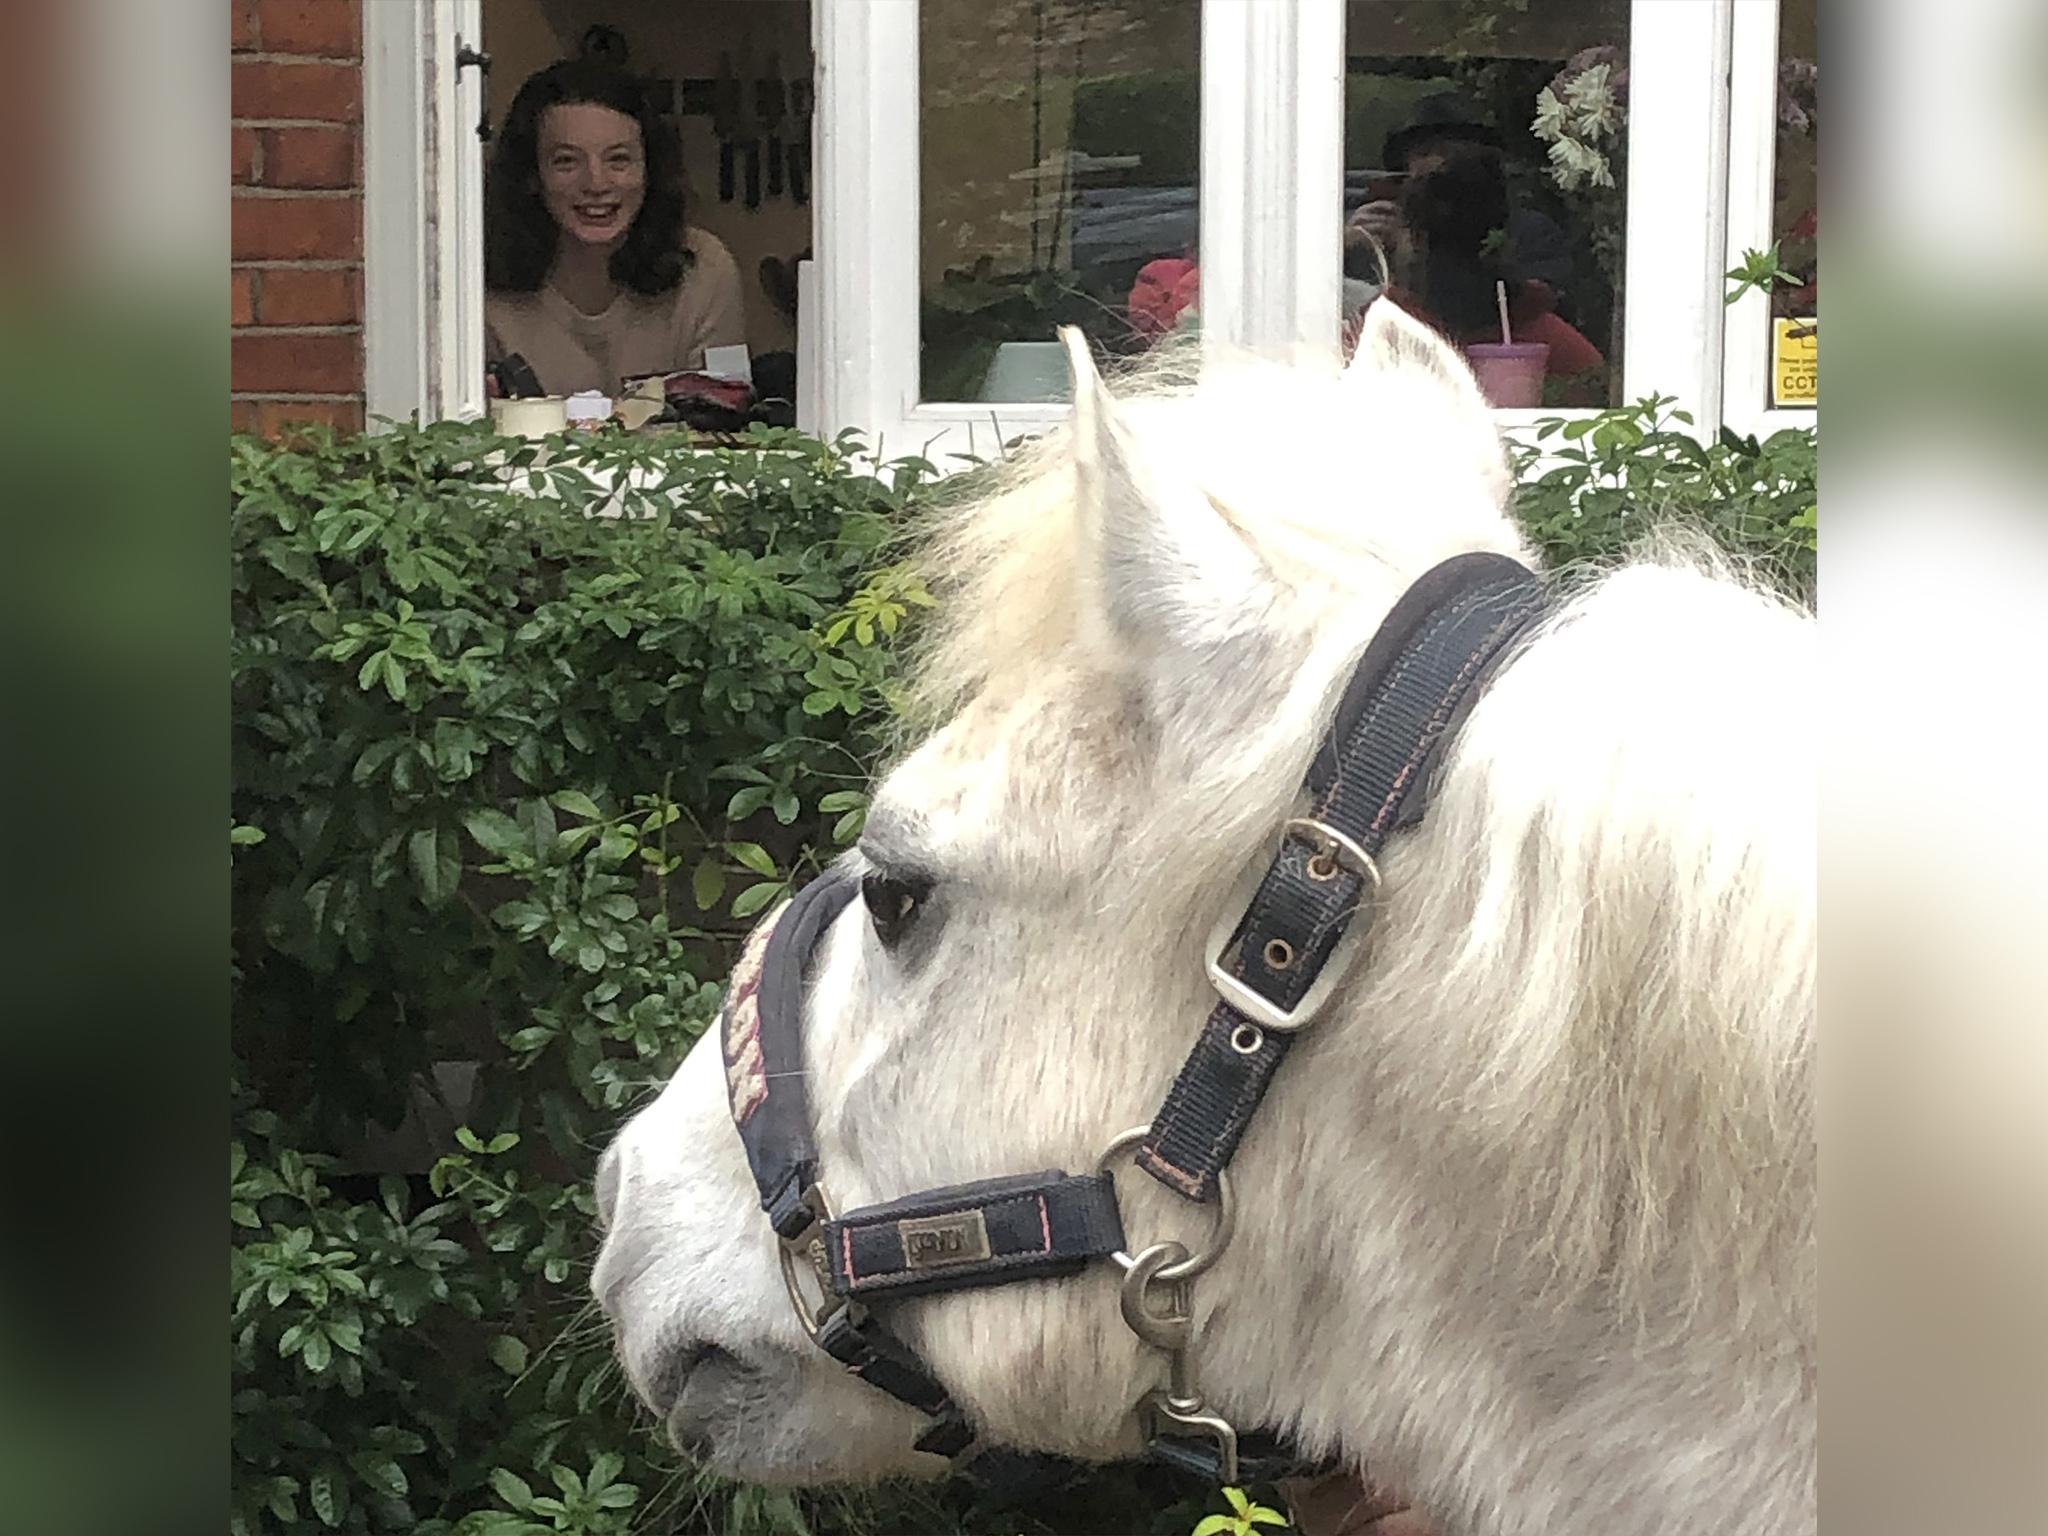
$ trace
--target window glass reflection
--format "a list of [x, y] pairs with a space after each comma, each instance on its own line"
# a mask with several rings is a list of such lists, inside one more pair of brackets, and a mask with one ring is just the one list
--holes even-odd
[[1497, 406], [1606, 405], [1619, 392], [1627, 159], [1629, 6], [1618, 0], [1355, 0], [1347, 7], [1343, 305], [1346, 345], [1355, 340], [1367, 305], [1388, 297], [1447, 333], [1465, 352]]
[[1185, 0], [920, 0], [920, 393], [927, 400], [999, 403], [1064, 399], [1069, 388], [1055, 328], [1078, 325], [1104, 354], [1129, 355], [1197, 322], [1200, 6]]

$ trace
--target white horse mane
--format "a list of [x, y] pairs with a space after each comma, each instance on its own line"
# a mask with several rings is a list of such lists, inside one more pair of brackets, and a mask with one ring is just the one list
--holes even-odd
[[[1242, 1209], [1236, 1243], [1198, 1290], [1204, 1377], [1227, 1410], [1393, 1477], [1452, 1532], [1807, 1530], [1813, 1495], [1812, 751], [1809, 616], [1736, 577], [1700, 540], [1671, 536], [1622, 567], [1578, 581], [1481, 697], [1445, 761], [1426, 822], [1390, 846], [1368, 954], [1343, 1000], [1297, 1044], [1236, 1163]], [[921, 658], [912, 696], [944, 726], [886, 777], [870, 824], [908, 830], [952, 872], [939, 896], [944, 965], [898, 966], [852, 931], [834, 934], [809, 1029], [822, 1150], [842, 1201], [1085, 1158], [1158, 1099], [1205, 1012], [1199, 945], [1239, 873], [1275, 836], [1353, 662], [1400, 592], [1439, 560], [1474, 549], [1530, 556], [1505, 507], [1509, 477], [1485, 406], [1456, 354], [1382, 303], [1348, 374], [1249, 363], [1111, 397], [1079, 352], [1074, 426], [1020, 457], [993, 492], [943, 514], [927, 558], [944, 619]], [[976, 1414], [1019, 1443], [1104, 1454], [1146, 1371], [1099, 1279], [950, 1297], [906, 1311], [903, 1327]], [[806, 1478], [884, 1469], [874, 1444], [901, 1429], [887, 1416], [825, 1457], [761, 1435], [720, 1454], [752, 1474]], [[715, 1086], [697, 1059], [623, 1139], [727, 1137]], [[676, 1255], [651, 1313], [684, 1317], [695, 1334], [786, 1329], [699, 1297], [721, 1260]], [[642, 1175], [642, 1228], [682, 1231], [671, 1205], [734, 1207], [729, 1162], [716, 1174]], [[1123, 1180], [1133, 1242], [1169, 1234], [1186, 1213], [1142, 1177]], [[963, 1124], [949, 1085], [965, 1081], [987, 1102], [1034, 1105], [1014, 1121]], [[865, 1408], [807, 1376], [808, 1430]], [[636, 1254], [616, 1222], [598, 1289]]]
[[[1813, 651], [1808, 617], [1743, 572], [1702, 534], [1667, 525], [1648, 532], [1625, 568], [1582, 575], [1513, 679], [1464, 732], [1431, 817], [1435, 838], [1465, 851], [1461, 879], [1416, 881], [1404, 892], [1412, 938], [1384, 944], [1374, 980], [1389, 1006], [1469, 1021], [1440, 1037], [1442, 1091], [1522, 1154], [1502, 1170], [1558, 1287], [1605, 1281], [1631, 1299], [1678, 1260], [1695, 1299], [1721, 1287], [1733, 1262], [1807, 1219], [1794, 1189], [1758, 1190], [1757, 1176], [1811, 1177], [1774, 1152], [1810, 1136], [1812, 910], [1810, 758], [1788, 757], [1782, 782], [1700, 753], [1810, 749], [1802, 682]], [[1244, 358], [1190, 386], [1179, 370], [1120, 383], [1115, 405], [1142, 454], [1177, 462], [1271, 573], [1286, 583], [1283, 603], [1354, 655], [1398, 590], [1439, 560], [1467, 550], [1494, 550], [1537, 563], [1502, 507], [1508, 487], [1497, 444], [1461, 442], [1483, 499], [1447, 505], [1437, 479], [1425, 513], [1403, 498], [1406, 478], [1431, 483], [1441, 430], [1417, 433], [1417, 456], [1392, 465], [1342, 462], [1362, 402], [1359, 381]], [[1040, 687], [1048, 671], [1101, 675], [1106, 665], [1081, 603], [1091, 550], [1070, 435], [1060, 431], [1020, 454], [991, 493], [949, 506], [924, 530], [925, 566], [945, 602], [911, 681], [922, 714], [947, 719], [979, 692], [1007, 695]], [[1247, 826], [1263, 832], [1288, 798], [1347, 672], [1309, 670], [1315, 688], [1274, 711], [1288, 726], [1271, 761], [1235, 757], [1227, 787], [1211, 773], [1156, 775], [1152, 822], [1172, 835], [1138, 840], [1136, 878], [1151, 847], [1181, 868], [1170, 884], [1204, 890], [1243, 863]], [[1423, 357], [1396, 351], [1394, 403], [1413, 419], [1412, 370]], [[1750, 720], [1744, 737], [1700, 740], [1689, 718]], [[1264, 408], [1286, 411], [1278, 448], [1242, 428]], [[1695, 786], [1715, 779], [1733, 803], [1715, 807]], [[1695, 801], [1678, 817], [1665, 791], [1682, 784]], [[1229, 502], [1209, 487], [1222, 483], [1251, 489]]]

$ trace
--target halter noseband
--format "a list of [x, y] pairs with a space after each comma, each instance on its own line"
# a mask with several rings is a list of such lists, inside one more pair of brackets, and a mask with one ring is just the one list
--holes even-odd
[[[1539, 579], [1506, 556], [1468, 553], [1433, 567], [1403, 595], [1364, 652], [1307, 776], [1311, 812], [1286, 822], [1268, 868], [1225, 913], [1208, 946], [1208, 977], [1219, 998], [1156, 1116], [1114, 1139], [1088, 1174], [1046, 1171], [944, 1187], [835, 1215], [822, 1185], [805, 1084], [802, 1033], [803, 978], [817, 944], [859, 889], [843, 870], [823, 875], [751, 936], [731, 979], [720, 1023], [732, 1114], [778, 1245], [788, 1295], [809, 1337], [851, 1372], [932, 1419], [915, 1447], [956, 1459], [975, 1447], [974, 1429], [935, 1374], [877, 1317], [869, 1302], [1073, 1274], [1105, 1257], [1124, 1270], [1119, 1302], [1126, 1324], [1169, 1359], [1169, 1383], [1138, 1403], [1151, 1457], [1230, 1484], [1303, 1470], [1277, 1444], [1259, 1452], [1204, 1400], [1192, 1372], [1192, 1284], [1227, 1247], [1235, 1220], [1227, 1167], [1297, 1033], [1314, 1022], [1363, 945], [1385, 842], [1421, 819], [1436, 766], [1484, 680], [1547, 605]], [[1129, 1252], [1110, 1167], [1131, 1151], [1139, 1167], [1182, 1198], [1213, 1206], [1216, 1224], [1200, 1253], [1167, 1241]]]

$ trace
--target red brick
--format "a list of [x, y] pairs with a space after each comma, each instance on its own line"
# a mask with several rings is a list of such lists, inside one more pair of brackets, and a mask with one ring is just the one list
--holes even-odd
[[265, 52], [344, 58], [359, 58], [362, 30], [360, 8], [356, 0], [261, 0], [261, 33]]
[[262, 334], [243, 332], [231, 337], [231, 389], [238, 393], [349, 393], [361, 391], [363, 383], [361, 338], [359, 334]]
[[256, 430], [257, 416], [257, 402], [246, 400], [232, 400], [230, 424], [232, 432], [248, 432]]
[[284, 436], [294, 425], [325, 424], [345, 432], [360, 432], [363, 426], [363, 406], [361, 401], [298, 401], [265, 400], [255, 402], [255, 429], [268, 437]]
[[258, 133], [252, 129], [236, 127], [231, 130], [231, 182], [238, 185], [254, 184], [258, 177]]
[[360, 121], [362, 69], [354, 64], [319, 62], [238, 59], [231, 63], [231, 117], [235, 119], [306, 119], [343, 122]]
[[355, 129], [347, 127], [304, 127], [261, 129], [262, 159], [262, 182], [268, 187], [296, 189], [341, 189], [355, 185]]
[[263, 270], [258, 308], [261, 323], [268, 326], [353, 324], [360, 320], [360, 275], [358, 270], [272, 268]]
[[256, 51], [260, 46], [257, 0], [231, 0], [231, 50], [236, 51]]
[[255, 273], [249, 269], [232, 269], [231, 274], [231, 325], [235, 327], [247, 326], [255, 323]]
[[360, 259], [362, 252], [362, 206], [360, 198], [270, 197], [235, 196], [231, 204], [231, 253], [234, 260]]

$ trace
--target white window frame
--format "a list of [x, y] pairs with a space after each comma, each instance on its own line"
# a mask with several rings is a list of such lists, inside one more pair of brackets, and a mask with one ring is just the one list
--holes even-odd
[[[920, 400], [918, 0], [812, 0], [818, 80], [815, 171], [816, 304], [806, 307], [801, 349], [824, 360], [807, 400], [823, 433], [854, 428], [884, 455], [923, 453], [944, 467], [1000, 454], [1004, 439], [1065, 420], [1061, 403], [991, 405]], [[1733, 388], [1745, 309], [1722, 304], [1729, 248], [1752, 232], [1758, 173], [1752, 139], [1737, 137], [1739, 176], [1730, 187], [1731, 134], [1753, 133], [1771, 114], [1731, 110], [1731, 64], [1741, 102], [1774, 89], [1776, 0], [1632, 0], [1630, 162], [1624, 280], [1623, 396], [1674, 395], [1706, 435], [1719, 429], [1725, 399], [1759, 398]], [[1334, 348], [1340, 283], [1345, 0], [1203, 0], [1200, 206], [1203, 333], [1229, 345]], [[366, 373], [371, 417], [482, 413], [482, 149], [475, 136], [481, 77], [453, 66], [458, 40], [479, 40], [481, 0], [379, 0], [365, 7]], [[1536, 410], [1497, 413], [1503, 429], [1519, 434], [1539, 417], [1586, 412]], [[1773, 61], [1761, 70], [1750, 52], [1765, 33]], [[1747, 200], [1730, 219], [1731, 192]]]
[[[1735, 0], [1731, 44], [1728, 209], [1724, 272], [1740, 265], [1745, 251], [1768, 248], [1774, 236], [1780, 13], [1780, 0]], [[1815, 428], [1818, 409], [1771, 406], [1772, 332], [1768, 294], [1754, 288], [1724, 309], [1725, 392], [1722, 419], [1732, 429], [1761, 438], [1787, 428]]]

